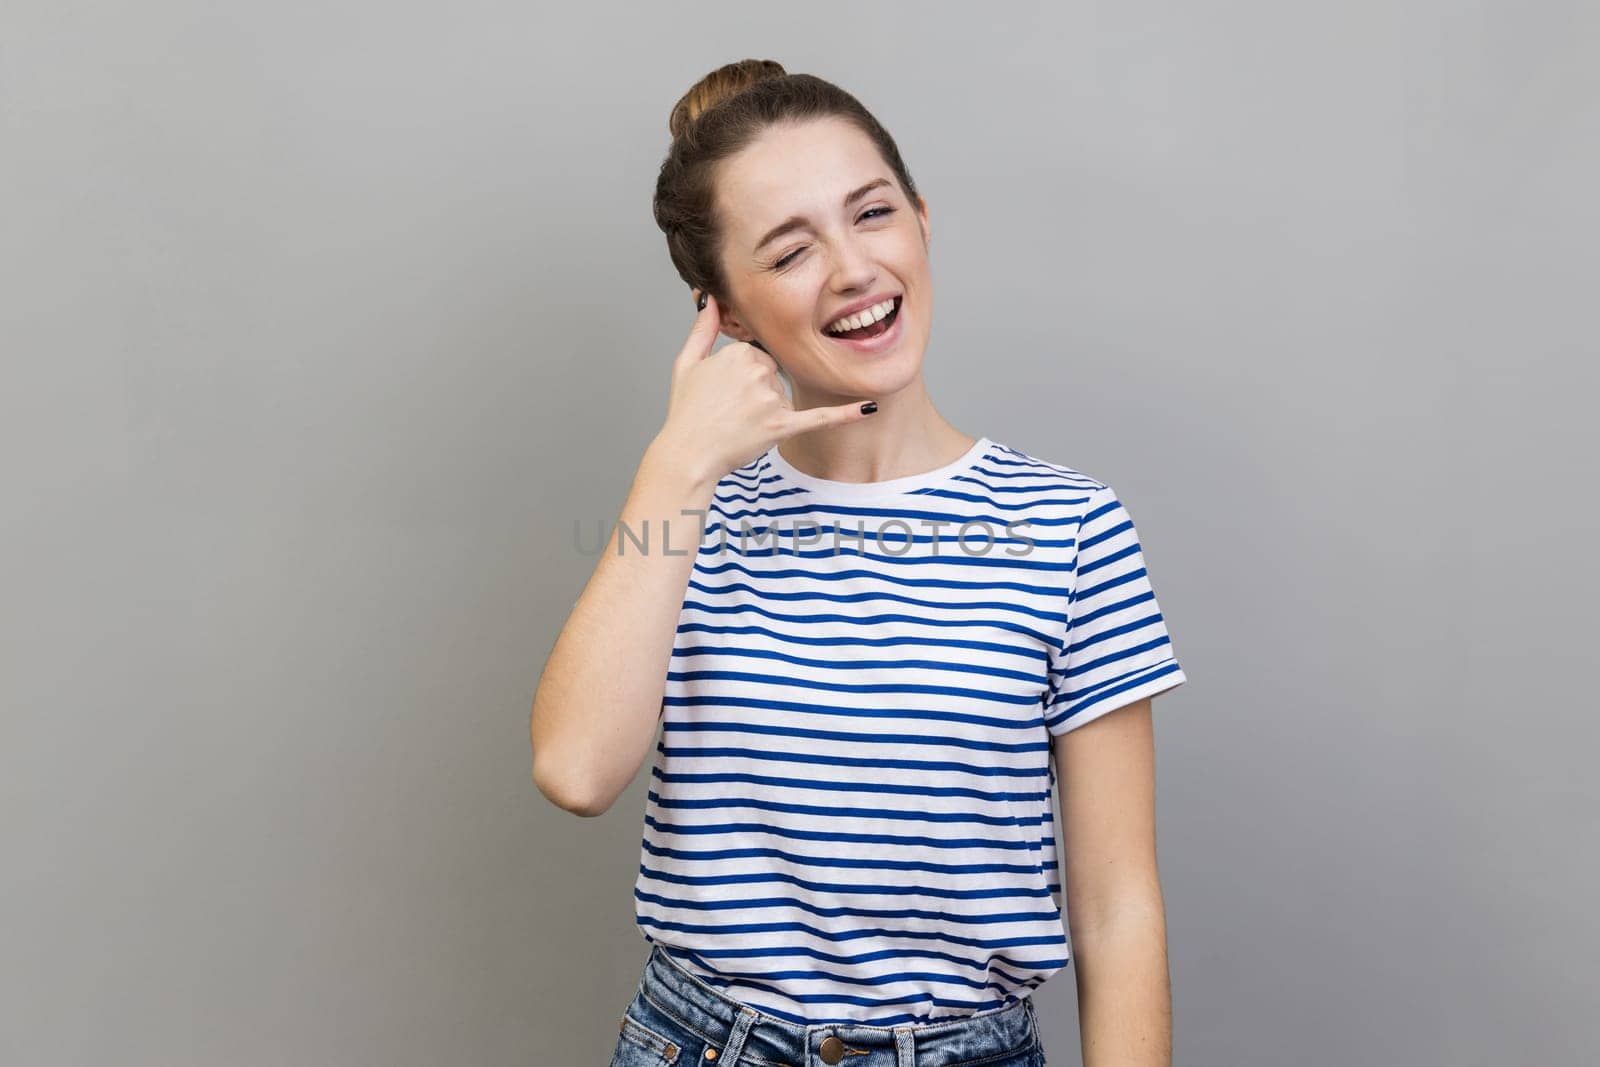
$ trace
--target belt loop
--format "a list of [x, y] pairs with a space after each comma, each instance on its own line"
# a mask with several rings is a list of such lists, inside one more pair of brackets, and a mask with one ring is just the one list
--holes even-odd
[[757, 1011], [747, 1006], [741, 1006], [735, 1023], [720, 1056], [720, 1067], [734, 1067], [738, 1063], [749, 1033], [757, 1018]]
[[897, 1054], [896, 1067], [916, 1067], [915, 1060], [915, 1053], [914, 1034], [911, 1027], [895, 1027], [894, 1032]]

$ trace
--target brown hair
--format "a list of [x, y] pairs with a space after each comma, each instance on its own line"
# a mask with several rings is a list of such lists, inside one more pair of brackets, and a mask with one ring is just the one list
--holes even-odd
[[855, 125], [872, 140], [914, 208], [919, 195], [892, 137], [854, 96], [828, 81], [806, 74], [788, 74], [777, 61], [746, 59], [723, 66], [701, 78], [674, 106], [668, 120], [673, 142], [660, 168], [653, 203], [654, 220], [666, 236], [671, 261], [684, 281], [723, 300], [727, 291], [719, 256], [722, 230], [714, 209], [714, 183], [718, 165], [745, 148], [771, 126], [829, 117], [841, 118]]

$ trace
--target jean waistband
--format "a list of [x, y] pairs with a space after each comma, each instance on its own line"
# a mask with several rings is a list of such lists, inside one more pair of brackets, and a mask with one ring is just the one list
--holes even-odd
[[[998, 1008], [951, 1019], [927, 1023], [880, 1026], [853, 1023], [795, 1024], [741, 1003], [689, 972], [657, 943], [652, 945], [639, 985], [640, 993], [721, 1050], [717, 1063], [733, 1067], [743, 1055], [788, 1067], [811, 1067], [829, 1062], [823, 1055], [823, 1042], [836, 1038], [829, 1046], [836, 1051], [841, 1041], [848, 1053], [843, 1063], [894, 1063], [896, 1067], [943, 1067], [1027, 1046], [1038, 1041], [1035, 1008], [1031, 994]], [[880, 1051], [878, 1058], [859, 1059], [860, 1053]], [[881, 1050], [892, 1050], [896, 1057], [889, 1061]]]

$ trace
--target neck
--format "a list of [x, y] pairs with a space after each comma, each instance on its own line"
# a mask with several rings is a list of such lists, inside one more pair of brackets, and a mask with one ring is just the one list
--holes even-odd
[[[879, 408], [874, 414], [848, 425], [824, 428], [793, 436], [780, 443], [777, 451], [796, 469], [821, 479], [849, 482], [875, 482], [918, 474], [951, 463], [974, 444], [978, 437], [959, 431], [936, 410], [919, 373], [913, 382], [892, 396], [878, 398]], [[796, 409], [846, 402], [846, 398], [820, 400], [796, 393]]]

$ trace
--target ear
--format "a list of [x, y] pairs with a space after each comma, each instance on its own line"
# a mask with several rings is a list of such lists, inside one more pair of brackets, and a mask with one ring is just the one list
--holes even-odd
[[[747, 330], [740, 321], [736, 311], [725, 304], [720, 308], [721, 327], [718, 334], [735, 340], [744, 341], [750, 341], [754, 335]], [[702, 290], [696, 287], [691, 287], [691, 294], [697, 307]]]
[[721, 323], [721, 333], [735, 341], [749, 342], [755, 338], [754, 334], [749, 328], [745, 326], [737, 311], [730, 307], [724, 307]]
[[924, 196], [918, 195], [918, 212], [919, 220], [923, 231], [925, 246], [931, 241], [931, 227], [929, 221], [927, 201]]

